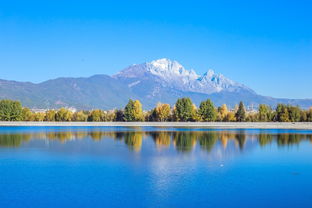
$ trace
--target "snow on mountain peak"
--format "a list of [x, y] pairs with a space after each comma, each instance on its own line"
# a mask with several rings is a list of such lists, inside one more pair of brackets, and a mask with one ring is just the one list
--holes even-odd
[[183, 68], [183, 66], [176, 61], [171, 61], [171, 60], [166, 58], [162, 58], [162, 59], [155, 60], [149, 63], [150, 64], [157, 68], [164, 70], [166, 70], [174, 68]]
[[146, 63], [148, 67], [148, 70], [153, 74], [164, 78], [168, 78], [176, 76], [183, 77], [187, 77], [190, 79], [196, 79], [199, 77], [194, 70], [186, 70], [179, 62], [170, 60], [171, 59], [163, 58], [150, 62], [151, 63]]
[[[160, 59], [149, 62], [142, 64], [133, 65], [129, 67], [117, 74], [112, 77], [119, 78], [128, 78], [135, 79], [135, 81], [142, 79], [146, 79], [149, 73], [151, 75], [150, 79], [157, 81], [160, 85], [164, 87], [168, 87], [184, 91], [191, 92], [196, 92], [208, 94], [224, 91], [238, 91], [242, 89], [251, 91], [250, 89], [241, 84], [235, 82], [227, 78], [221, 74], [217, 74], [211, 68], [207, 72], [200, 76], [193, 70], [188, 70], [183, 67], [179, 62], [165, 58]], [[158, 77], [156, 79], [151, 77]]]
[[202, 77], [213, 77], [215, 74], [214, 70], [210, 69], [205, 73], [204, 73]]

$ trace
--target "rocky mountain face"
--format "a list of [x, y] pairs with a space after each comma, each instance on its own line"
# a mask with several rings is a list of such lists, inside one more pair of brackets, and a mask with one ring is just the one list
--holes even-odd
[[128, 99], [138, 99], [142, 102], [145, 109], [149, 109], [155, 106], [159, 102], [174, 104], [177, 99], [183, 97], [190, 97], [197, 105], [202, 101], [208, 98], [212, 99], [216, 105], [226, 104], [232, 108], [240, 101], [244, 101], [246, 105], [251, 108], [255, 108], [261, 103], [267, 104], [274, 107], [278, 103], [283, 103], [297, 105], [306, 108], [312, 106], [312, 100], [306, 99], [277, 99], [256, 94], [253, 90], [222, 75], [209, 70], [202, 75], [198, 75], [194, 70], [187, 70], [179, 62], [166, 59], [160, 59], [151, 62], [129, 66], [115, 75], [111, 76], [105, 75], [97, 75], [86, 78], [61, 78], [50, 80], [37, 84], [26, 82], [20, 82], [0, 80], [0, 99], [11, 99], [20, 100], [23, 105], [33, 108], [48, 108], [71, 107], [79, 109], [89, 109], [100, 108], [105, 109], [122, 108], [127, 103]]
[[236, 92], [247, 91], [251, 93], [255, 93], [251, 89], [239, 83], [233, 81], [227, 78], [221, 74], [216, 74], [213, 70], [209, 70], [202, 75], [198, 75], [194, 70], [188, 70], [184, 68], [181, 64], [176, 61], [172, 61], [168, 59], [160, 59], [148, 63], [133, 65], [127, 68], [112, 77], [125, 81], [132, 81], [128, 84], [130, 88], [136, 85], [140, 85], [142, 79], [149, 77], [153, 82], [157, 82], [160, 87], [167, 87], [186, 92], [191, 92], [209, 94], [223, 92]]

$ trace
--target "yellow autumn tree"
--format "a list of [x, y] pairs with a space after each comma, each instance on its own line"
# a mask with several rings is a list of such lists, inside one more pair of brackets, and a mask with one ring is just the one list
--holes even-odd
[[45, 117], [45, 113], [41, 112], [38, 112], [34, 114], [34, 120], [37, 121], [44, 121]]
[[170, 110], [171, 112], [170, 106], [171, 105], [167, 104], [158, 103], [155, 109], [156, 119], [158, 121], [167, 121], [169, 119], [170, 115]]
[[136, 121], [144, 121], [144, 116], [141, 102], [139, 100], [135, 100], [134, 103], [134, 116]]
[[35, 119], [34, 113], [28, 108], [23, 108], [22, 113], [23, 122], [24, 121], [34, 121]]
[[228, 113], [228, 109], [226, 104], [223, 104], [222, 106], [218, 108], [218, 121], [225, 121], [226, 117]]
[[87, 121], [88, 117], [88, 116], [85, 112], [81, 111], [77, 111], [79, 112], [75, 112], [73, 115], [73, 121]]
[[235, 114], [234, 112], [228, 112], [226, 116], [224, 121], [228, 121], [231, 122], [236, 121]]
[[60, 108], [57, 112], [55, 116], [55, 120], [58, 121], [71, 121], [72, 119], [72, 117], [73, 113], [69, 110], [64, 108]]
[[47, 112], [46, 110], [45, 117], [45, 121], [55, 121], [56, 112], [53, 110], [48, 110]]
[[92, 110], [89, 115], [88, 120], [91, 121], [98, 122], [105, 121], [105, 112], [99, 109], [94, 109], [96, 110]]

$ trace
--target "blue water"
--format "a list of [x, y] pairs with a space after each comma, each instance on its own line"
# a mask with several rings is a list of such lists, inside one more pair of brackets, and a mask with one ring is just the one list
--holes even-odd
[[312, 207], [312, 132], [295, 130], [228, 130], [173, 128], [148, 128], [48, 127], [0, 127], [0, 207], [6, 208], [69, 207], [240, 207]]

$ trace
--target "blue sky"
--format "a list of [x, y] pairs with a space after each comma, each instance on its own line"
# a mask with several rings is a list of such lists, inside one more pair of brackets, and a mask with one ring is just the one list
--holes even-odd
[[32, 0], [24, 1], [8, 1], [0, 0], [0, 78], [13, 80], [38, 82], [58, 77], [79, 77], [90, 76], [94, 74], [113, 74], [131, 64], [144, 62], [165, 57], [176, 60], [187, 68], [193, 68], [199, 73], [203, 73], [210, 68], [250, 87], [260, 94], [277, 97], [298, 98], [312, 98], [312, 1], [201, 1], [115, 1], [66, 1], [56, 0], [36, 1]]

